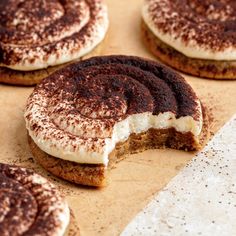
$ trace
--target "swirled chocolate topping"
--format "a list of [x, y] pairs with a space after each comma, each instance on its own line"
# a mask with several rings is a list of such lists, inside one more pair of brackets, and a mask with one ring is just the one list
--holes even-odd
[[44, 236], [47, 235], [54, 236], [63, 235], [69, 222], [69, 210], [67, 205], [52, 185], [47, 180], [31, 171], [26, 169], [14, 166], [3, 164], [0, 163], [0, 235], [4, 236], [13, 235], [40, 235]]
[[122, 56], [105, 56], [103, 57], [97, 57], [69, 66], [46, 79], [36, 88], [34, 93], [44, 93], [44, 95], [50, 97], [53, 104], [63, 101], [74, 102], [73, 110], [68, 110], [68, 114], [71, 113], [82, 112], [86, 116], [93, 118], [113, 118], [117, 121], [121, 116], [122, 118], [132, 114], [150, 111], [155, 115], [169, 111], [175, 113], [177, 117], [186, 116], [195, 116], [197, 108], [196, 96], [191, 87], [186, 83], [182, 77], [163, 65], [136, 57]]
[[[129, 134], [119, 134], [123, 132], [141, 132], [139, 130], [151, 128], [151, 126], [172, 127], [172, 125], [181, 131], [186, 132], [190, 131], [198, 135], [201, 129], [200, 125], [202, 117], [200, 103], [198, 99], [190, 86], [186, 83], [182, 77], [163, 65], [136, 57], [122, 56], [104, 56], [102, 57], [96, 57], [77, 63], [71, 65], [55, 73], [42, 81], [35, 89], [33, 93], [28, 100], [25, 115], [26, 123], [29, 133], [36, 143], [46, 152], [51, 152], [50, 150], [55, 149], [55, 153], [51, 154], [58, 157], [62, 156], [59, 150], [66, 150], [67, 159], [77, 161], [71, 157], [77, 152], [102, 153], [108, 152], [108, 143], [125, 137]], [[94, 153], [91, 158], [90, 163], [101, 162]], [[85, 157], [81, 161], [86, 163], [89, 159]], [[190, 121], [185, 124], [184, 119], [190, 119]], [[191, 125], [196, 123], [198, 124], [194, 129]], [[138, 115], [144, 115], [145, 119], [143, 119]], [[82, 146], [83, 151], [79, 150]], [[114, 146], [114, 143], [109, 146]]]
[[[221, 60], [225, 59], [226, 60], [235, 59], [236, 43], [236, 2], [232, 0], [155, 0], [146, 0], [144, 5], [143, 14], [144, 20], [155, 34], [168, 44], [166, 35], [173, 37], [170, 43], [174, 48], [191, 57]], [[196, 50], [195, 56], [190, 51], [195, 47]], [[225, 53], [225, 55], [219, 55], [219, 52]], [[188, 50], [187, 49], [190, 45], [192, 48]], [[199, 55], [205, 53], [205, 55]]]
[[45, 0], [34, 1], [30, 0], [26, 1], [16, 0], [0, 0], [0, 61], [0, 65], [9, 67], [14, 69], [25, 70], [29, 70], [38, 69], [72, 60], [77, 56], [83, 55], [97, 45], [103, 38], [107, 29], [108, 22], [106, 6], [99, 0], [65, 0], [61, 1], [57, 0], [43, 1]]

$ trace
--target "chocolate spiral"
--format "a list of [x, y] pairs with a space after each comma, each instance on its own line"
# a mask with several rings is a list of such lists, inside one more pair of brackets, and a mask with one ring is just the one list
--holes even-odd
[[16, 0], [0, 0], [0, 65], [18, 69], [25, 66], [29, 70], [37, 68], [38, 69], [72, 60], [76, 55], [85, 53], [90, 49], [94, 47], [104, 36], [108, 24], [106, 6], [99, 0], [52, 0], [48, 1], [42, 0], [36, 1], [30, 0], [26, 1]]
[[198, 45], [213, 51], [220, 51], [230, 47], [235, 48], [236, 42], [236, 2], [233, 0], [165, 0], [146, 0], [149, 5], [149, 12], [158, 29], [164, 33], [168, 32], [176, 38], [180, 38], [187, 44], [194, 40]]
[[10, 235], [14, 236], [23, 235], [63, 235], [65, 230], [66, 222], [68, 223], [69, 214], [67, 205], [59, 195], [54, 187], [47, 180], [31, 171], [26, 169], [0, 163], [0, 235], [5, 236]]
[[75, 150], [80, 146], [86, 145], [89, 150], [96, 150], [101, 153], [101, 146], [104, 146], [105, 138], [111, 137], [113, 128], [116, 123], [124, 119], [130, 115], [149, 112], [155, 115], [166, 112], [173, 112], [177, 118], [184, 116], [191, 116], [196, 120], [200, 119], [198, 99], [190, 86], [185, 82], [183, 78], [163, 65], [136, 57], [122, 56], [104, 56], [102, 57], [96, 57], [77, 63], [71, 65], [55, 73], [47, 78], [40, 84], [36, 87], [33, 93], [28, 100], [25, 114], [26, 124], [30, 133], [40, 141], [36, 144], [40, 144], [49, 152], [51, 148], [44, 143], [49, 142], [54, 147], [60, 147], [70, 151]]

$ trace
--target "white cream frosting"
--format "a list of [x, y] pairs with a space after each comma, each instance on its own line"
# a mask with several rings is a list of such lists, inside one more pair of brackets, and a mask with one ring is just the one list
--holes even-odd
[[[177, 35], [173, 29], [172, 32], [164, 32], [157, 27], [151, 14], [149, 9], [150, 5], [154, 2], [156, 3], [161, 2], [170, 2], [170, 0], [154, 0], [156, 1], [145, 0], [142, 10], [142, 16], [144, 21], [149, 28], [155, 36], [168, 45], [174, 48], [174, 49], [188, 57], [193, 58], [209, 60], [221, 60], [228, 61], [236, 60], [236, 47], [230, 46], [218, 51], [212, 50], [211, 49], [198, 44], [195, 40], [189, 40], [187, 43], [182, 40], [182, 38]], [[181, 17], [180, 13], [176, 11], [171, 14], [173, 15], [168, 15], [168, 13], [164, 12], [164, 4], [163, 8], [164, 17], [169, 18], [174, 16]], [[157, 19], [161, 22], [163, 22], [163, 15], [160, 13], [160, 19]], [[190, 33], [195, 34], [194, 29]], [[173, 27], [174, 29], [174, 24]], [[183, 29], [184, 31], [184, 26]]]
[[[136, 133], [136, 134], [144, 132], [152, 128], [157, 129], [163, 129], [174, 128], [180, 132], [190, 132], [196, 137], [201, 133], [202, 127], [202, 112], [200, 103], [198, 100], [198, 110], [199, 118], [195, 119], [190, 116], [176, 118], [175, 114], [171, 112], [167, 112], [154, 115], [149, 112], [131, 115], [126, 118], [115, 123], [111, 131], [111, 135], [103, 138], [97, 138], [96, 142], [89, 138], [85, 140], [80, 132], [72, 141], [67, 133], [60, 129], [56, 125], [52, 126], [50, 118], [44, 112], [43, 104], [47, 104], [46, 102], [36, 98], [37, 102], [27, 108], [25, 114], [26, 126], [30, 136], [41, 150], [51, 155], [62, 159], [79, 163], [100, 164], [107, 165], [109, 160], [108, 157], [109, 155], [115, 147], [117, 143], [127, 140], [132, 133]], [[78, 124], [83, 124], [84, 119], [79, 113], [77, 118], [79, 122], [74, 122]], [[34, 131], [31, 127], [35, 124], [42, 128], [40, 132]], [[66, 130], [73, 130], [73, 135], [76, 135], [74, 127], [68, 127], [73, 124], [68, 123]], [[91, 133], [91, 138], [96, 137], [96, 133]], [[90, 122], [91, 127], [97, 127], [92, 124]]]
[[[1, 66], [20, 71], [29, 71], [42, 69], [50, 66], [54, 66], [62, 64], [68, 62], [72, 61], [81, 57], [93, 50], [104, 38], [108, 29], [109, 24], [107, 6], [98, 0], [96, 4], [97, 11], [96, 20], [90, 26], [89, 33], [88, 35], [84, 35], [82, 40], [77, 40], [69, 39], [71, 35], [80, 31], [81, 25], [84, 26], [88, 23], [90, 19], [89, 16], [85, 16], [85, 17], [79, 26], [75, 26], [68, 32], [64, 32], [60, 37], [56, 43], [55, 47], [49, 55], [48, 52], [50, 45], [40, 45], [36, 47], [29, 47], [18, 45], [7, 44], [1, 43], [1, 47], [6, 50], [11, 50], [13, 54], [17, 54], [21, 55], [21, 60], [16, 63], [8, 65], [0, 63], [0, 67]], [[68, 39], [61, 41], [62, 39], [68, 37]]]
[[[58, 226], [56, 230], [55, 228], [55, 234], [53, 235], [58, 236], [65, 236], [66, 231], [69, 226], [70, 222], [70, 210], [67, 204], [68, 203], [63, 203], [65, 204], [61, 204], [61, 206], [63, 210], [62, 212], [58, 213], [57, 218], [57, 220], [61, 223], [59, 227]], [[54, 209], [51, 207], [49, 207], [48, 211], [52, 211]], [[59, 203], [58, 206], [60, 205]]]

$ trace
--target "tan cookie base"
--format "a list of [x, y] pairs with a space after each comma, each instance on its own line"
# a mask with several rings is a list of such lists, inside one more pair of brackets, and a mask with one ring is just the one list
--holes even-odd
[[109, 165], [107, 169], [104, 165], [90, 164], [81, 164], [56, 158], [44, 152], [35, 144], [33, 140], [29, 137], [29, 145], [32, 153], [35, 158], [46, 170], [59, 177], [78, 184], [102, 187], [107, 184], [107, 172], [115, 166], [115, 163], [125, 158], [126, 155], [143, 151], [149, 149], [166, 148], [164, 147], [190, 151], [199, 150], [204, 145], [208, 138], [208, 119], [206, 115], [205, 117], [203, 129], [198, 142], [190, 132], [184, 133], [177, 132], [175, 129], [151, 129], [146, 132], [139, 134], [131, 134], [128, 140], [122, 143], [117, 144], [116, 148], [109, 156]]
[[31, 71], [19, 71], [13, 70], [8, 68], [0, 67], [0, 82], [8, 84], [15, 85], [31, 86], [37, 84], [44, 78], [48, 76], [60, 68], [64, 67], [67, 64], [62, 64], [64, 65], [49, 67], [46, 69]]
[[192, 75], [200, 77], [215, 79], [236, 79], [236, 61], [223, 61], [205, 60], [190, 58], [179, 52], [173, 48], [169, 46], [157, 38], [142, 20], [141, 27], [142, 37], [145, 44], [151, 51], [158, 58], [165, 63], [176, 69], [186, 73]]

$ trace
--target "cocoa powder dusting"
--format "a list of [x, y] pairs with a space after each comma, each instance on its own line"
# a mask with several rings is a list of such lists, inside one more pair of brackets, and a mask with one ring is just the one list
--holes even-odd
[[198, 122], [202, 119], [199, 101], [195, 93], [182, 77], [164, 65], [137, 57], [116, 55], [108, 56], [96, 57], [69, 65], [51, 75], [43, 80], [35, 89], [32, 95], [29, 97], [25, 114], [27, 128], [31, 133], [45, 142], [51, 142], [51, 149], [63, 148], [72, 152], [76, 152], [83, 146], [86, 152], [92, 152], [102, 154], [106, 145], [106, 140], [111, 138], [116, 124], [132, 115], [147, 112], [154, 115], [167, 112], [172, 112], [177, 118], [190, 116]]
[[99, 24], [99, 19], [101, 12], [100, 5], [102, 4], [100, 0], [72, 1], [67, 0], [63, 1], [53, 0], [48, 1], [40, 0], [35, 2], [31, 0], [25, 1], [0, 0], [0, 62], [1, 66], [12, 66], [16, 64], [33, 64], [37, 61], [47, 61], [52, 54], [58, 59], [60, 58], [62, 52], [67, 51], [67, 55], [76, 52], [85, 46], [86, 43], [93, 40], [92, 31], [96, 31]]
[[148, 0], [148, 10], [154, 23], [158, 29], [164, 33], [168, 33], [172, 35], [176, 38], [180, 38], [186, 45], [190, 42], [195, 42], [196, 45], [215, 51], [220, 51], [231, 47], [235, 48], [236, 42], [236, 2], [232, 0], [159, 0]]
[[59, 214], [64, 210], [60, 204], [64, 204], [62, 199], [58, 194], [54, 186], [52, 185], [42, 177], [27, 169], [18, 167], [13, 165], [9, 165], [0, 163], [0, 213], [2, 217], [0, 224], [0, 235], [51, 235], [57, 232], [57, 227], [61, 227], [61, 222], [58, 217], [58, 212]]

